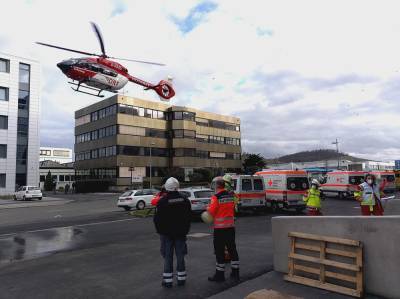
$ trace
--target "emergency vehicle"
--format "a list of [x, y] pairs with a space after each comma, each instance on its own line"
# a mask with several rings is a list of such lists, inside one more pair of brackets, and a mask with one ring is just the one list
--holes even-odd
[[400, 170], [396, 170], [394, 171], [395, 175], [395, 181], [396, 189], [399, 190], [400, 190]]
[[384, 193], [394, 193], [396, 190], [395, 179], [395, 175], [394, 171], [373, 171], [368, 173], [375, 175], [375, 176], [379, 185], [383, 180], [386, 180], [386, 184], [383, 190]]
[[[255, 175], [246, 175], [230, 174], [232, 178], [232, 187], [234, 192], [238, 199], [237, 207], [238, 211], [247, 210], [258, 210], [265, 209], [265, 198], [264, 185], [262, 177]], [[215, 183], [217, 179], [222, 179], [222, 177], [217, 177], [212, 180], [211, 187], [215, 191]]]
[[276, 212], [281, 209], [293, 209], [299, 212], [303, 211], [306, 207], [303, 197], [309, 188], [309, 180], [306, 171], [302, 170], [266, 170], [255, 173], [262, 177], [264, 181], [266, 202], [267, 207], [270, 207], [273, 212]]
[[327, 174], [327, 178], [326, 183], [321, 185], [320, 189], [324, 195], [329, 196], [337, 196], [340, 198], [348, 198], [353, 197], [354, 192], [358, 190], [358, 186], [364, 182], [365, 175], [369, 172], [361, 171], [332, 171]]

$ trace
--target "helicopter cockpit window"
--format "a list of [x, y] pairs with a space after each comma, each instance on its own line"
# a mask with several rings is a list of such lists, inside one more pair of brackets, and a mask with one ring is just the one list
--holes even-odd
[[118, 76], [117, 75], [116, 73], [106, 69], [103, 69], [102, 72], [103, 73], [106, 75], [114, 77]]

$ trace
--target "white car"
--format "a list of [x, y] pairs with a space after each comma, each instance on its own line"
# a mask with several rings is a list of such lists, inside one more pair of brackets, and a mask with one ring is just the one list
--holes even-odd
[[16, 200], [20, 199], [25, 201], [26, 200], [36, 199], [41, 200], [43, 195], [42, 194], [41, 190], [39, 187], [31, 186], [21, 186], [14, 194], [14, 200]]
[[214, 194], [212, 190], [208, 188], [185, 188], [183, 189], [179, 189], [178, 191], [182, 194], [186, 196], [190, 200], [191, 204], [192, 213], [197, 214], [199, 214], [206, 210], [207, 206], [210, 202], [212, 195]]
[[151, 205], [151, 200], [153, 199], [154, 195], [158, 193], [159, 191], [160, 190], [152, 189], [140, 189], [138, 190], [129, 190], [125, 192], [119, 197], [118, 201], [117, 206], [123, 208], [127, 211], [134, 209], [141, 210], [145, 208], [146, 207], [150, 207]]

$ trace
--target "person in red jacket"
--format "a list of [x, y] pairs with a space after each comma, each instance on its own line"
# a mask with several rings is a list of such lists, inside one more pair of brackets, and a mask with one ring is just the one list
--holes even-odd
[[216, 181], [216, 194], [211, 197], [211, 202], [207, 209], [208, 213], [214, 218], [214, 236], [213, 240], [216, 259], [216, 271], [214, 276], [208, 278], [209, 281], [221, 282], [225, 280], [225, 246], [227, 249], [231, 259], [231, 277], [239, 281], [239, 258], [235, 242], [234, 211], [235, 211], [234, 194], [235, 193], [225, 190], [225, 183], [222, 179]]

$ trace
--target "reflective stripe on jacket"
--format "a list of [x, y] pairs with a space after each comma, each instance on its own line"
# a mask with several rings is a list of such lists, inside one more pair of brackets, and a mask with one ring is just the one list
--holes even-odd
[[221, 190], [217, 193], [211, 197], [211, 204], [207, 207], [207, 211], [213, 216], [214, 220], [214, 229], [220, 229], [234, 227], [234, 212], [235, 208], [234, 197], [235, 196], [233, 192], [229, 192], [225, 190]]
[[303, 201], [305, 201], [308, 207], [311, 207], [320, 209], [321, 208], [320, 191], [321, 190], [310, 188], [308, 191], [307, 196], [305, 196], [303, 197]]
[[364, 182], [364, 183], [360, 185], [361, 190], [362, 194], [361, 196], [362, 198], [361, 205], [363, 205], [374, 206], [376, 203], [375, 196], [379, 201], [380, 199], [380, 189], [378, 185], [376, 184], [375, 184], [372, 186], [371, 187], [368, 183]]

